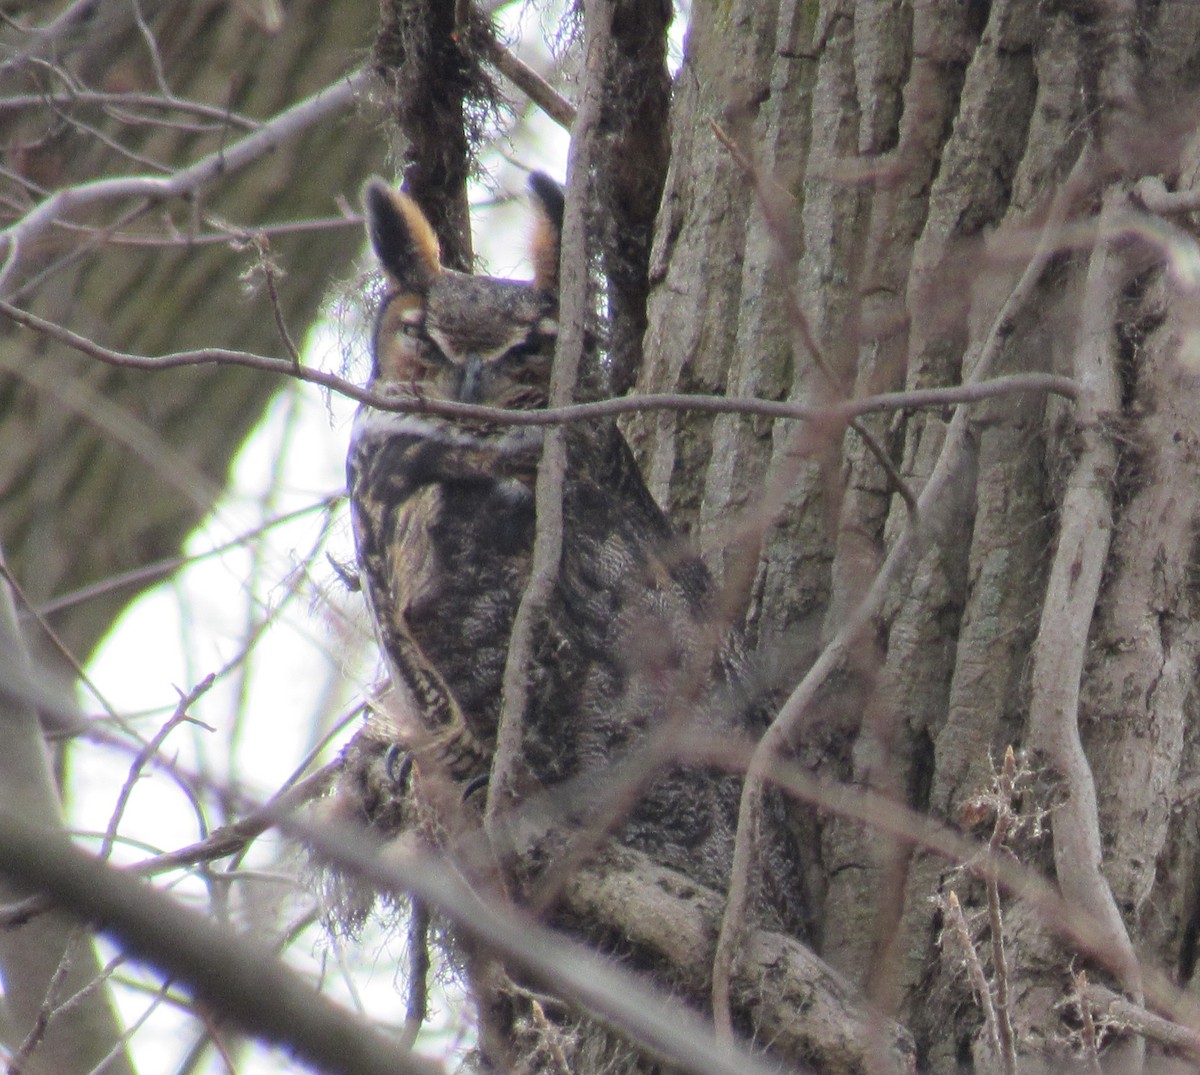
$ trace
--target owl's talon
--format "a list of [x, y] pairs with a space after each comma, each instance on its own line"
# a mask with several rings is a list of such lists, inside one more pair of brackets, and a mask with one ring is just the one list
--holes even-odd
[[[401, 793], [407, 790], [413, 763], [413, 758], [411, 753], [404, 751], [396, 744], [391, 744], [387, 749], [384, 761], [385, 770], [389, 778]], [[401, 758], [402, 754], [402, 758], [397, 766], [397, 759]]]

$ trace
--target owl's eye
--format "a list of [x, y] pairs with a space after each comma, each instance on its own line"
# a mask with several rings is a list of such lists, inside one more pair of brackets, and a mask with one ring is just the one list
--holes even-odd
[[556, 342], [558, 329], [557, 321], [549, 317], [544, 317], [535, 323], [528, 326], [527, 334], [523, 340], [509, 348], [504, 357], [505, 362], [512, 361], [516, 363], [547, 362], [552, 358]]
[[532, 335], [525, 340], [511, 348], [503, 355], [502, 362], [510, 374], [520, 379], [539, 378], [544, 379], [548, 376], [554, 349], [554, 341], [537, 335]]
[[452, 365], [440, 347], [426, 332], [423, 320], [410, 321], [406, 319], [398, 325], [395, 337], [397, 346], [404, 351], [410, 368], [417, 373], [416, 379], [421, 379], [440, 368], [447, 368]]
[[424, 338], [424, 314], [422, 309], [413, 309], [405, 311], [399, 321], [397, 332], [410, 338]]

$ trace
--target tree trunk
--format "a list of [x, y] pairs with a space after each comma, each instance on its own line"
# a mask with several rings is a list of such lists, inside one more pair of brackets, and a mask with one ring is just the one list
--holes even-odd
[[[934, 539], [873, 617], [842, 675], [871, 690], [867, 705], [837, 704], [837, 691], [807, 713], [794, 758], [814, 772], [874, 791], [958, 827], [1009, 745], [1039, 748], [1031, 761], [1043, 782], [1023, 797], [1025, 811], [1050, 810], [1049, 835], [1020, 839], [1017, 854], [1046, 867], [1066, 899], [1099, 915], [1114, 906], [1112, 926], [1170, 980], [1187, 987], [1196, 958], [1197, 803], [1180, 781], [1196, 766], [1193, 547], [1200, 473], [1192, 427], [1200, 397], [1187, 361], [1195, 330], [1179, 307], [1191, 284], [1168, 271], [1176, 258], [1195, 256], [1192, 237], [1125, 198], [1134, 181], [1152, 174], [1185, 191], [1194, 182], [1195, 132], [1158, 117], [1167, 102], [1191, 99], [1199, 15], [1194, 5], [997, 3], [925, 5], [750, 0], [695, 7], [671, 116], [672, 158], [652, 255], [650, 321], [640, 388], [815, 402], [1035, 370], [1066, 373], [1085, 384], [1089, 406], [1022, 394], [975, 406]], [[670, 414], [630, 423], [653, 490], [737, 589], [761, 653], [793, 650], [815, 616], [828, 640], [857, 606], [908, 522], [905, 502], [856, 431], [838, 437], [743, 417]], [[950, 1071], [973, 1057], [990, 1066], [959, 948], [938, 945], [942, 913], [933, 898], [955, 888], [971, 917], [984, 906], [984, 887], [946, 861], [843, 817], [796, 805], [816, 951], [915, 1032], [921, 1070]], [[1059, 1003], [1070, 993], [1071, 949], [1053, 942], [1045, 918], [1013, 905], [1004, 938], [1019, 1051], [1030, 1056], [1071, 1051], [1078, 1023]], [[919, 494], [946, 442], [950, 412], [900, 410], [864, 419]], [[1095, 559], [1098, 601], [1047, 617], [1056, 570], [1074, 594]], [[1075, 504], [1089, 527], [1112, 532], [1104, 547], [1062, 563]], [[1136, 996], [1137, 976], [1112, 951], [1078, 963]], [[1043, 681], [1079, 685], [1078, 712], [1046, 701]], [[1046, 728], [1077, 726], [1083, 750], [1057, 749]], [[1092, 225], [1104, 189], [1122, 200], [1106, 226]], [[1042, 240], [1050, 247], [1030, 286], [1018, 283]], [[754, 174], [714, 137], [711, 120], [738, 143]], [[770, 201], [788, 206], [789, 236], [770, 215]], [[1056, 204], [1071, 230], [1041, 231]], [[1074, 641], [1083, 665], [1050, 662]], [[1094, 852], [1071, 845], [1084, 829], [1098, 840]], [[764, 500], [781, 474], [789, 477], [777, 501]]]
[[[178, 370], [153, 376], [103, 366], [33, 333], [10, 329], [3, 347], [0, 402], [0, 526], [10, 567], [36, 606], [54, 600], [51, 623], [71, 652], [84, 661], [129, 601], [170, 572], [146, 573], [85, 600], [62, 604], [64, 596], [176, 555], [183, 539], [208, 512], [224, 484], [229, 465], [279, 383], [274, 377], [232, 367]], [[75, 85], [98, 92], [158, 94], [150, 38], [171, 93], [215, 108], [217, 119], [146, 108], [140, 115], [176, 120], [170, 127], [107, 112], [89, 101], [7, 112], [7, 201], [18, 216], [47, 192], [99, 177], [166, 174], [236, 141], [249, 130], [236, 117], [262, 122], [339, 78], [370, 43], [376, 12], [373, 5], [291, 4], [275, 26], [269, 4], [150, 4], [145, 36], [135, 23], [136, 7], [115, 2], [90, 8], [46, 45], [58, 66], [18, 65], [4, 75], [8, 94], [61, 94]], [[187, 200], [147, 206], [127, 224], [118, 222], [139, 202], [127, 198], [63, 225], [24, 257], [4, 297], [111, 348], [146, 355], [218, 346], [286, 357], [252, 236], [275, 224], [338, 217], [365, 177], [380, 166], [384, 147], [370, 124], [332, 116], [254, 165]], [[281, 316], [299, 341], [361, 243], [361, 230], [352, 224], [270, 237]], [[13, 51], [34, 50], [37, 38], [6, 30]], [[242, 242], [198, 240], [225, 229]], [[125, 241], [106, 241], [111, 226]]]
[[[1184, 0], [994, 0], [993, 4], [767, 0], [695, 5], [671, 105], [669, 166], [646, 267], [646, 203], [663, 178], [659, 117], [664, 9], [597, 1], [638, 84], [626, 116], [611, 111], [619, 82], [597, 75], [587, 123], [601, 148], [584, 170], [594, 201], [629, 215], [590, 232], [592, 269], [608, 275], [612, 384], [627, 383], [643, 294], [649, 295], [638, 388], [813, 404], [812, 422], [664, 411], [626, 423], [653, 490], [709, 560], [793, 729], [777, 778], [797, 794], [787, 807], [805, 922], [748, 930], [730, 968], [733, 1023], [788, 1062], [839, 1071], [885, 1070], [914, 1058], [919, 1071], [1010, 1070], [1108, 1049], [1112, 1070], [1137, 1070], [1145, 1031], [1166, 1056], [1196, 1048], [1177, 1026], [1164, 1031], [1147, 1009], [1193, 1026], [1200, 870], [1194, 554], [1199, 478], [1193, 206], [1200, 142], [1190, 124], [1200, 10]], [[36, 604], [170, 553], [213, 499], [237, 444], [260, 410], [271, 382], [226, 370], [130, 375], [61, 355], [40, 338], [14, 333], [5, 352], [2, 531], [14, 573]], [[74, 241], [63, 258], [53, 243], [19, 251], [6, 297], [111, 345], [145, 353], [218, 344], [283, 353], [269, 299], [242, 300], [237, 275], [263, 260], [248, 248], [234, 269], [223, 244], [146, 251]], [[367, 13], [292, 5], [270, 32], [271, 5], [143, 6], [172, 91], [261, 118], [334, 77], [351, 41], [365, 41]], [[640, 851], [618, 847], [562, 877], [555, 923], [603, 946], [706, 1013], [725, 897]], [[78, 124], [103, 118], [78, 110], [67, 123], [32, 111], [7, 122], [14, 212], [81, 178], [178, 166], [237, 138], [234, 116], [208, 133], [116, 128], [135, 160]], [[327, 126], [192, 207], [151, 207], [179, 231], [325, 214], [369, 166], [375, 134]], [[47, 53], [90, 87], [156, 86], [132, 9], [102, 6]], [[295, 332], [360, 239], [355, 229], [282, 236], [271, 249], [289, 268], [278, 309]], [[910, 403], [865, 414], [849, 427], [844, 400], [1043, 372], [1071, 380], [937, 410]], [[415, 180], [467, 175], [467, 141], [438, 139], [472, 110], [439, 98], [429, 115], [408, 116]], [[550, 1009], [521, 990], [528, 1038], [501, 1044], [553, 1068], [580, 1006]], [[52, 618], [67, 645], [86, 655], [134, 591], [121, 588]], [[566, 1047], [580, 1075], [644, 1063], [586, 1018]], [[459, 56], [443, 38], [465, 6], [388, 4], [389, 19], [437, 13], [441, 37], [393, 39], [378, 63], [412, 62], [414, 43]], [[468, 263], [461, 188], [433, 216], [458, 264]], [[1079, 969], [1126, 1014], [1091, 1039]], [[371, 771], [393, 794], [404, 770], [383, 742]], [[26, 91], [54, 89], [64, 75], [4, 68]], [[467, 954], [478, 982], [499, 969], [479, 938]], [[501, 984], [493, 1026], [522, 1029]], [[391, 87], [399, 111], [421, 87], [399, 79]], [[466, 99], [481, 86], [441, 82]], [[119, 228], [145, 228], [145, 210]], [[112, 227], [116, 216], [72, 221]]]

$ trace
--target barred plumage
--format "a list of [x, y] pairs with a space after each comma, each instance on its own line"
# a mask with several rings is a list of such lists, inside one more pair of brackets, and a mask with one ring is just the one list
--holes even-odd
[[[390, 707], [393, 740], [414, 753], [418, 767], [440, 767], [451, 780], [470, 788], [486, 777], [501, 705], [501, 683], [513, 620], [528, 579], [535, 523], [533, 487], [543, 439], [540, 430], [363, 409], [356, 420], [348, 466], [355, 536], [367, 597], [400, 702]], [[680, 731], [706, 729], [727, 737], [746, 728], [748, 708], [725, 673], [738, 651], [714, 635], [713, 584], [703, 564], [676, 541], [672, 528], [646, 488], [627, 445], [612, 423], [569, 427], [562, 558], [553, 596], [535, 640], [522, 762], [534, 786], [549, 787], [577, 777], [602, 777], [666, 720]], [[527, 283], [458, 274], [441, 268], [432, 234], [415, 204], [376, 181], [366, 191], [369, 233], [389, 283], [377, 321], [372, 388], [383, 393], [523, 408], [544, 407], [556, 332], [556, 271], [563, 202], [560, 188], [541, 175], [531, 181], [539, 222], [535, 251], [536, 279]], [[621, 829], [621, 839], [716, 885], [727, 868], [737, 793], [735, 777], [669, 761], [639, 794]]]

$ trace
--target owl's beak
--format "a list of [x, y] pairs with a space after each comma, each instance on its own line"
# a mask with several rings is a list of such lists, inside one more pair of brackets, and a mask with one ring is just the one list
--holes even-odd
[[462, 367], [458, 395], [459, 402], [474, 404], [481, 402], [482, 398], [483, 363], [480, 357], [473, 355], [469, 355]]

